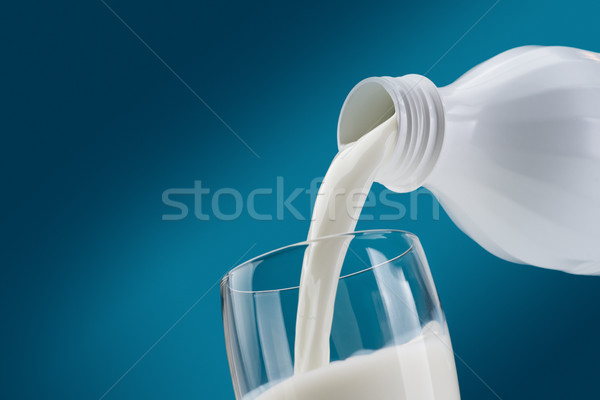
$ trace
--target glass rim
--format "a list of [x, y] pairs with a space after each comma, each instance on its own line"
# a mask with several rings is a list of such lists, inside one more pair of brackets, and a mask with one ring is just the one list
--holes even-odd
[[[299, 242], [284, 246], [261, 254], [239, 264], [231, 269], [221, 278], [220, 283], [221, 289], [229, 280], [231, 274], [261, 259], [295, 247], [303, 246], [322, 241], [345, 236], [387, 234], [391, 233], [410, 238], [410, 247], [399, 254], [375, 265], [339, 277], [339, 280], [367, 272], [402, 258], [413, 250], [415, 246], [415, 242], [419, 240], [415, 234], [407, 231], [395, 229], [373, 229], [371, 230], [362, 230], [350, 232], [346, 232], [332, 235], [323, 236], [318, 238]], [[227, 285], [228, 290], [238, 293], [252, 294], [280, 292], [285, 291], [299, 289], [299, 285], [276, 289], [260, 290], [240, 290], [232, 288], [228, 283]]]

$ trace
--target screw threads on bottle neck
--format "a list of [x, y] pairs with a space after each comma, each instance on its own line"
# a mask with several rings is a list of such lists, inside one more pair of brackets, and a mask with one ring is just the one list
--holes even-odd
[[398, 78], [384, 77], [377, 77], [365, 79], [355, 86], [348, 96], [341, 111], [338, 127], [338, 143], [340, 147], [356, 140], [395, 114], [397, 128], [395, 144], [378, 174], [377, 181], [396, 192], [410, 192], [423, 185], [435, 165], [441, 150], [444, 134], [444, 114], [442, 102], [436, 86], [426, 77], [418, 75], [407, 75]]

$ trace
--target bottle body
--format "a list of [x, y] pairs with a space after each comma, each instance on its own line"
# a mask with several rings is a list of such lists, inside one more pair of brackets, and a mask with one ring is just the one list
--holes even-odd
[[458, 226], [490, 252], [510, 261], [584, 274], [600, 273], [600, 55], [566, 47], [528, 47], [511, 50], [477, 67], [449, 86], [439, 89], [444, 105], [446, 135], [442, 152], [434, 170], [424, 185], [432, 191]]
[[[430, 171], [426, 176], [419, 176], [413, 185], [424, 186], [433, 192], [454, 222], [467, 234], [491, 253], [509, 261], [580, 274], [600, 274], [600, 54], [571, 48], [527, 46], [507, 51], [479, 65], [448, 86], [437, 89], [443, 109], [443, 121], [428, 125], [438, 128], [436, 145], [441, 149], [436, 157], [426, 160]], [[391, 180], [387, 176], [381, 182], [392, 189], [398, 189], [398, 185], [387, 185]], [[436, 103], [423, 100], [429, 109], [437, 107]], [[429, 115], [440, 115], [432, 111]]]

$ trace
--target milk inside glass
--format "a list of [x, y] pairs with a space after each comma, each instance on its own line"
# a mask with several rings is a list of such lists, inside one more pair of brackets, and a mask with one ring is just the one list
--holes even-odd
[[460, 399], [453, 354], [449, 338], [437, 322], [432, 322], [425, 327], [421, 335], [402, 345], [387, 347], [370, 353], [353, 356], [343, 361], [336, 361], [324, 367], [294, 376], [268, 387], [261, 387], [245, 396], [244, 400], [424, 400], [456, 400]]

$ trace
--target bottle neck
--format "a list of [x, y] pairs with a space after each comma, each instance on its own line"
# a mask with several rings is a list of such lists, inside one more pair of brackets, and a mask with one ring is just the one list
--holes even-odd
[[400, 77], [379, 77], [367, 78], [356, 85], [349, 94], [343, 105], [338, 124], [338, 145], [341, 149], [345, 145], [355, 141], [378, 125], [395, 115], [397, 126], [394, 145], [380, 169], [376, 181], [397, 192], [410, 192], [423, 185], [436, 164], [442, 147], [444, 135], [444, 113], [442, 101], [436, 86], [426, 77], [418, 75], [407, 75]]

